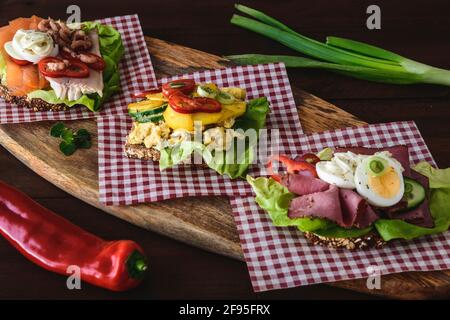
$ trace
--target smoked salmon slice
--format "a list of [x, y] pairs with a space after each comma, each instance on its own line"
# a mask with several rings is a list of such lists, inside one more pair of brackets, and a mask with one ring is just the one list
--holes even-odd
[[22, 96], [27, 94], [30, 92], [48, 87], [48, 82], [39, 73], [37, 65], [20, 66], [13, 62], [6, 53], [4, 49], [4, 44], [12, 39], [17, 30], [22, 29], [30, 30], [31, 29], [37, 29], [37, 27], [42, 18], [33, 15], [31, 18], [18, 18], [8, 23], [10, 25], [0, 28], [0, 52], [5, 60], [6, 62], [6, 84], [11, 94], [15, 96]]

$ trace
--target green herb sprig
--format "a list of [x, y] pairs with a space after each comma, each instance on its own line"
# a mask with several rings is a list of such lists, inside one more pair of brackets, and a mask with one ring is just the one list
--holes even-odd
[[59, 146], [60, 151], [65, 155], [68, 156], [72, 155], [76, 150], [80, 148], [85, 149], [89, 149], [92, 145], [91, 136], [89, 132], [85, 129], [80, 129], [75, 132], [71, 129], [65, 126], [63, 122], [59, 122], [52, 126], [50, 133], [51, 136], [57, 138], [61, 138], [62, 140]]

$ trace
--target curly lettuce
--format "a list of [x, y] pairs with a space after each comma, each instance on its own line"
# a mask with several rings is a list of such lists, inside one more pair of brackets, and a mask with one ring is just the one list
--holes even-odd
[[[99, 43], [101, 55], [105, 62], [105, 69], [103, 72], [103, 79], [104, 85], [102, 97], [96, 93], [84, 95], [75, 101], [70, 101], [66, 99], [59, 99], [56, 95], [53, 90], [37, 90], [28, 94], [28, 98], [38, 98], [52, 104], [65, 104], [70, 107], [77, 105], [81, 105], [95, 112], [100, 110], [102, 105], [106, 101], [115, 93], [120, 91], [120, 82], [119, 63], [124, 53], [124, 48], [120, 34], [117, 30], [110, 26], [101, 24], [97, 22], [84, 22], [83, 27], [86, 32], [96, 29], [99, 36]], [[1, 70], [1, 60], [0, 62], [0, 72]]]
[[368, 227], [363, 229], [351, 228], [343, 228], [328, 220], [320, 218], [289, 218], [288, 211], [291, 200], [296, 196], [287, 190], [287, 188], [271, 178], [262, 177], [254, 178], [247, 176], [247, 180], [252, 187], [256, 195], [255, 200], [258, 205], [268, 213], [272, 221], [275, 226], [294, 226], [303, 232], [311, 232], [323, 236], [335, 238], [343, 238], [360, 237], [370, 232], [374, 228]]
[[363, 229], [349, 228], [351, 229], [343, 228], [330, 221], [319, 218], [296, 218], [292, 219], [288, 217], [288, 212], [290, 201], [296, 196], [291, 193], [283, 186], [271, 178], [260, 177], [255, 179], [247, 175], [247, 180], [251, 185], [256, 195], [255, 200], [262, 209], [266, 210], [275, 226], [295, 226], [300, 230], [304, 232], [312, 232], [321, 236], [336, 238], [344, 238], [359, 237], [370, 232], [374, 228], [386, 242], [393, 239], [404, 239], [408, 240], [423, 236], [445, 232], [450, 226], [450, 168], [444, 169], [437, 169], [425, 162], [421, 162], [412, 169], [429, 178], [430, 186], [430, 199], [429, 197], [430, 208], [434, 222], [434, 228], [426, 228], [411, 224], [401, 220], [395, 219], [379, 219], [373, 225]]
[[4, 84], [4, 82], [6, 78], [6, 62], [3, 56], [0, 51], [0, 84]]
[[[162, 170], [173, 167], [190, 159], [194, 152], [200, 155], [205, 163], [212, 169], [222, 175], [226, 175], [233, 179], [236, 178], [244, 178], [249, 166], [253, 163], [254, 157], [254, 151], [257, 141], [251, 141], [247, 143], [242, 153], [236, 152], [236, 144], [232, 145], [235, 152], [224, 152], [217, 154], [213, 151], [209, 150], [204, 144], [194, 141], [185, 141], [174, 147], [167, 147], [161, 150], [159, 163]], [[255, 129], [258, 135], [260, 129], [264, 128], [266, 122], [266, 118], [269, 111], [269, 103], [266, 97], [262, 97], [256, 99], [250, 100], [247, 105], [246, 111], [243, 116], [239, 117], [236, 121], [233, 127], [234, 130], [241, 130], [245, 131], [249, 129]], [[234, 157], [232, 160], [230, 155]]]
[[428, 162], [421, 162], [412, 169], [429, 178], [430, 192], [429, 200], [431, 213], [434, 223], [434, 228], [427, 228], [414, 225], [401, 220], [381, 219], [375, 222], [375, 227], [384, 240], [399, 239], [405, 239], [407, 240], [427, 235], [441, 233], [449, 229], [450, 225], [450, 168], [444, 169], [439, 169], [433, 168]]

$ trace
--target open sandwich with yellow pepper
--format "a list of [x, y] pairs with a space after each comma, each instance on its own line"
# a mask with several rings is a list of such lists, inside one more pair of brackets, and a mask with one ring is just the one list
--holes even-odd
[[[266, 97], [262, 97], [246, 101], [246, 88], [230, 87], [219, 88], [215, 83], [206, 83], [200, 84], [190, 79], [178, 79], [165, 84], [160, 88], [134, 95], [142, 100], [128, 105], [128, 113], [133, 119], [133, 125], [126, 142], [125, 149], [127, 157], [158, 162], [161, 170], [181, 165], [207, 166], [223, 175], [227, 175], [231, 178], [244, 177], [248, 168], [255, 158], [255, 149], [257, 140], [248, 138], [247, 133], [252, 130], [258, 138], [261, 129], [265, 127], [266, 117], [269, 111], [269, 103]], [[192, 157], [195, 153], [202, 157]]]

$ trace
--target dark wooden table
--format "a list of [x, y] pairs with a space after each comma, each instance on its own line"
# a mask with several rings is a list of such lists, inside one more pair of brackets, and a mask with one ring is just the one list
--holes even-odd
[[[357, 293], [320, 285], [257, 294], [253, 293], [245, 264], [194, 248], [133, 226], [106, 214], [72, 197], [35, 174], [0, 147], [0, 179], [22, 190], [42, 204], [88, 230], [108, 239], [129, 238], [140, 243], [150, 257], [150, 274], [141, 287], [126, 293], [113, 293], [84, 284], [82, 290], [68, 291], [65, 286], [65, 278], [40, 269], [27, 261], [4, 240], [0, 239], [0, 298], [72, 298], [76, 299], [109, 298], [113, 299], [134, 298], [142, 299], [203, 298], [223, 298], [326, 299], [331, 298], [359, 299], [372, 297]], [[333, 1], [319, 0], [305, 2], [297, 1], [242, 1], [267, 12], [307, 35], [319, 39], [331, 34], [373, 43], [428, 64], [450, 69], [450, 43], [447, 38], [450, 33], [450, 4], [448, 0], [432, 1], [376, 1], [382, 12], [382, 29], [371, 31], [366, 28], [366, 7], [373, 2], [344, 0]], [[139, 13], [145, 34], [220, 55], [248, 53], [292, 54], [290, 50], [262, 37], [230, 25], [229, 20], [233, 12], [233, 1], [217, 0], [191, 1], [187, 2], [171, 0], [159, 1], [116, 0], [106, 1], [56, 1], [24, 1], [2, 0], [0, 4], [0, 26], [14, 17], [35, 15], [64, 18], [67, 5], [75, 3], [81, 7], [83, 19]], [[320, 71], [289, 70], [291, 82], [308, 91], [341, 107], [370, 123], [412, 119], [416, 121], [439, 166], [450, 167], [450, 88], [434, 86], [391, 86], [355, 80]]]

